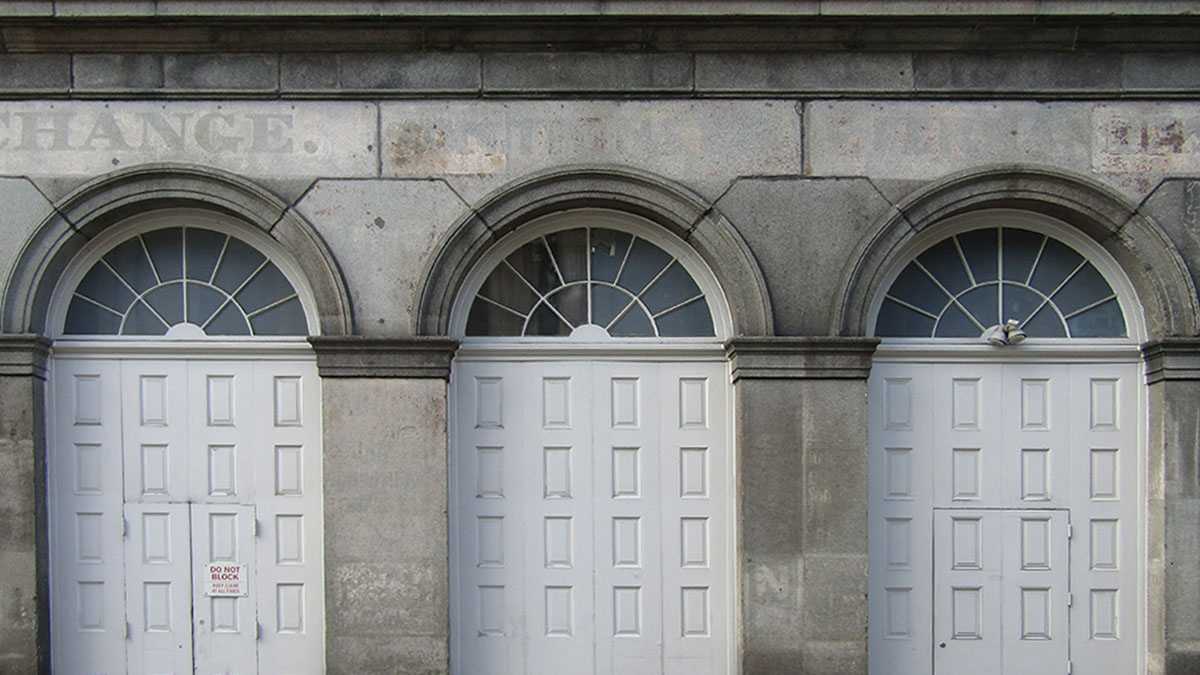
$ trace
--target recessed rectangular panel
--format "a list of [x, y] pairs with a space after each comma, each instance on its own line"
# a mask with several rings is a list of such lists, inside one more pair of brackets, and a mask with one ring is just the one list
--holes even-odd
[[1051, 499], [1050, 488], [1050, 454], [1049, 449], [1021, 449], [1021, 498], [1025, 501], [1047, 501]]
[[143, 562], [149, 564], [169, 564], [171, 560], [171, 544], [172, 534], [170, 513], [163, 513], [143, 512], [142, 517]]
[[982, 589], [978, 587], [954, 587], [952, 591], [952, 638], [958, 640], [966, 639], [971, 640], [982, 639]]
[[641, 635], [641, 587], [627, 587], [619, 586], [613, 588], [613, 637], [636, 637]]
[[704, 447], [682, 447], [680, 451], [680, 496], [684, 498], [708, 498], [708, 449]]
[[298, 497], [303, 495], [303, 455], [301, 446], [285, 445], [275, 446], [275, 494], [279, 496]]
[[681, 592], [681, 616], [682, 622], [681, 631], [682, 637], [708, 637], [710, 628], [709, 615], [709, 587], [682, 587]]
[[105, 629], [104, 622], [104, 582], [80, 581], [77, 585], [77, 625], [79, 631], [101, 631]]
[[501, 447], [476, 447], [476, 497], [484, 499], [499, 499], [504, 497], [503, 484], [503, 451]]
[[543, 399], [542, 403], [543, 415], [543, 426], [547, 429], [568, 429], [572, 427], [571, 412], [571, 378], [561, 377], [556, 378], [546, 377], [543, 381]]
[[75, 374], [73, 383], [74, 395], [74, 425], [99, 425], [101, 421], [101, 391], [99, 375], [87, 375]]
[[549, 498], [568, 498], [572, 497], [573, 479], [571, 447], [546, 447], [543, 454], [544, 464], [544, 497]]
[[1118, 589], [1090, 589], [1090, 634], [1092, 639], [1101, 640], [1114, 640], [1119, 638], [1118, 593]]
[[274, 381], [274, 392], [275, 426], [302, 426], [302, 407], [301, 378], [296, 376], [275, 376]]
[[1097, 379], [1090, 380], [1090, 413], [1091, 429], [1096, 430], [1114, 431], [1118, 430], [1118, 379]]
[[168, 495], [170, 488], [170, 477], [171, 473], [169, 449], [167, 445], [157, 444], [143, 444], [140, 449], [141, 453], [141, 493], [145, 496], [154, 496]]
[[1021, 588], [1021, 640], [1048, 640], [1052, 638], [1050, 631], [1051, 623], [1051, 588]]
[[1119, 476], [1118, 449], [1092, 449], [1090, 453], [1090, 498], [1096, 500], [1114, 500], [1118, 499]]
[[240, 632], [240, 620], [238, 606], [242, 599], [238, 597], [210, 597], [211, 620], [213, 633], [236, 634]]
[[504, 525], [502, 516], [478, 516], [476, 520], [477, 524], [477, 566], [482, 567], [500, 567], [504, 565], [503, 545], [504, 541]]
[[884, 424], [886, 430], [908, 430], [912, 428], [911, 391], [911, 380], [907, 378], [889, 378], [885, 380], [884, 396], [885, 419]]
[[612, 497], [617, 498], [635, 498], [641, 496], [640, 469], [640, 455], [639, 448], [633, 447], [614, 447], [612, 451]]
[[102, 528], [103, 518], [102, 513], [76, 513], [76, 544], [77, 562], [84, 563], [103, 563], [102, 557], [104, 533]]
[[102, 491], [103, 479], [101, 449], [100, 444], [88, 444], [78, 443], [74, 445], [75, 453], [75, 478], [74, 493], [81, 495], [93, 495], [98, 494]]
[[477, 587], [478, 625], [478, 635], [483, 636], [504, 636], [504, 586], [481, 585]]
[[619, 429], [635, 429], [640, 427], [640, 409], [639, 382], [638, 378], [611, 378], [611, 413], [612, 427]]
[[1021, 543], [1021, 570], [1048, 570], [1052, 568], [1051, 551], [1051, 533], [1050, 520], [1043, 518], [1031, 518], [1021, 517]]
[[911, 555], [912, 551], [911, 518], [886, 518], [885, 558], [887, 569], [897, 570], [910, 569], [912, 560]]
[[169, 582], [143, 582], [143, 600], [144, 632], [168, 632], [172, 631], [171, 618], [171, 595]]
[[237, 537], [238, 529], [237, 514], [211, 513], [209, 517], [210, 549], [209, 562], [238, 562], [238, 546]]
[[885, 448], [885, 500], [912, 500], [911, 475], [911, 457], [912, 453], [910, 448]]
[[953, 476], [952, 499], [959, 501], [972, 501], [981, 499], [981, 463], [980, 458], [981, 450], [973, 448], [954, 448], [952, 455], [952, 468]]
[[208, 465], [209, 481], [209, 496], [236, 496], [237, 480], [236, 472], [237, 466], [236, 458], [237, 452], [236, 445], [209, 445], [208, 450], [209, 460]]
[[708, 517], [683, 517], [681, 521], [681, 566], [686, 568], [693, 567], [703, 568], [709, 566], [709, 544]]
[[568, 586], [546, 586], [545, 591], [545, 635], [550, 636], [569, 637], [573, 636], [573, 588]]
[[277, 515], [275, 521], [276, 563], [280, 565], [299, 565], [304, 563], [303, 515], [293, 514]]
[[549, 516], [544, 518], [544, 533], [545, 567], [550, 568], [570, 568], [573, 564], [573, 533], [572, 518], [568, 516]]
[[885, 638], [890, 639], [909, 639], [911, 632], [911, 588], [886, 588], [886, 597]]
[[680, 378], [680, 429], [708, 429], [708, 378]]
[[954, 429], [963, 430], [976, 430], [980, 429], [981, 383], [978, 378], [955, 378], [952, 383], [952, 425]]
[[276, 608], [277, 612], [277, 632], [287, 634], [303, 633], [305, 628], [305, 608], [304, 585], [300, 583], [279, 583], [276, 588], [277, 600]]
[[234, 412], [235, 408], [234, 399], [235, 392], [234, 387], [234, 377], [230, 375], [208, 375], [207, 380], [207, 394], [208, 426], [231, 426], [235, 425]]
[[614, 517], [612, 523], [613, 551], [613, 566], [618, 567], [639, 567], [641, 563], [641, 540], [640, 517]]
[[1119, 534], [1118, 521], [1114, 519], [1093, 519], [1090, 523], [1090, 568], [1094, 570], [1117, 570], [1119, 565]]
[[167, 413], [168, 407], [167, 377], [163, 375], [143, 375], [139, 377], [140, 389], [141, 426], [152, 426], [159, 427], [168, 425]]
[[1050, 382], [1046, 379], [1021, 379], [1021, 423], [1022, 429], [1030, 431], [1048, 430], [1050, 426], [1049, 396]]
[[980, 518], [965, 518], [954, 517], [952, 521], [951, 537], [952, 541], [952, 569], [959, 570], [975, 570], [982, 569], [982, 522]]
[[475, 429], [494, 429], [503, 428], [502, 411], [502, 379], [498, 377], [475, 377]]

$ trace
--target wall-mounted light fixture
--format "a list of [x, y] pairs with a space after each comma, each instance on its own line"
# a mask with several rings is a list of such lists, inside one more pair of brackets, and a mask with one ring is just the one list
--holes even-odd
[[1009, 319], [1002, 325], [996, 325], [989, 328], [983, 333], [982, 337], [986, 339], [989, 344], [996, 346], [1015, 345], [1025, 340], [1027, 336], [1020, 328], [1019, 322], [1013, 319]]

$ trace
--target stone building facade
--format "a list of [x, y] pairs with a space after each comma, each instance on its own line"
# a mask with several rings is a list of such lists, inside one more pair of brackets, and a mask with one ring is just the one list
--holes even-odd
[[1200, 261], [1200, 3], [1182, 0], [1009, 0], [966, 2], [823, 0], [546, 2], [29, 0], [0, 5], [0, 673], [499, 673], [1200, 673], [1200, 302], [1196, 290]]

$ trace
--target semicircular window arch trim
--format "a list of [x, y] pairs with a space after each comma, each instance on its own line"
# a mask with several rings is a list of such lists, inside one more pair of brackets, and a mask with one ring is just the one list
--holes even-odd
[[176, 225], [138, 231], [105, 251], [85, 272], [70, 294], [63, 324], [63, 336], [214, 337], [257, 336], [279, 337], [308, 335], [308, 322], [298, 290], [274, 261], [262, 251], [235, 235], [204, 226]]
[[543, 232], [523, 243], [495, 263], [474, 294], [466, 319], [466, 337], [581, 337], [644, 338], [715, 337], [716, 333], [710, 298], [679, 257], [636, 232], [610, 227], [611, 223], [599, 222]]
[[955, 233], [925, 249], [902, 268], [889, 287], [878, 309], [874, 334], [883, 338], [976, 338], [994, 326], [1013, 319], [1029, 337], [1066, 338], [1125, 338], [1130, 332], [1116, 291], [1095, 265], [1074, 248], [1053, 236], [1022, 227], [998, 226]]

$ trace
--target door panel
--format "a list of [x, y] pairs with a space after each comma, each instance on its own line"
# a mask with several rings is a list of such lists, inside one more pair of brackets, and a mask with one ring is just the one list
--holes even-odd
[[191, 526], [188, 503], [157, 503], [125, 505], [125, 516], [129, 531], [125, 541], [125, 556], [127, 568], [126, 595], [127, 618], [130, 625], [128, 648], [129, 672], [185, 675], [193, 670], [192, 639]]
[[[199, 675], [238, 675], [257, 672], [257, 619], [253, 596], [214, 597], [207, 594], [205, 574], [209, 563], [248, 564], [254, 560], [254, 507], [225, 504], [193, 504], [191, 510], [192, 540], [192, 593], [193, 599], [195, 672]], [[247, 593], [261, 592], [252, 569], [248, 569]]]

